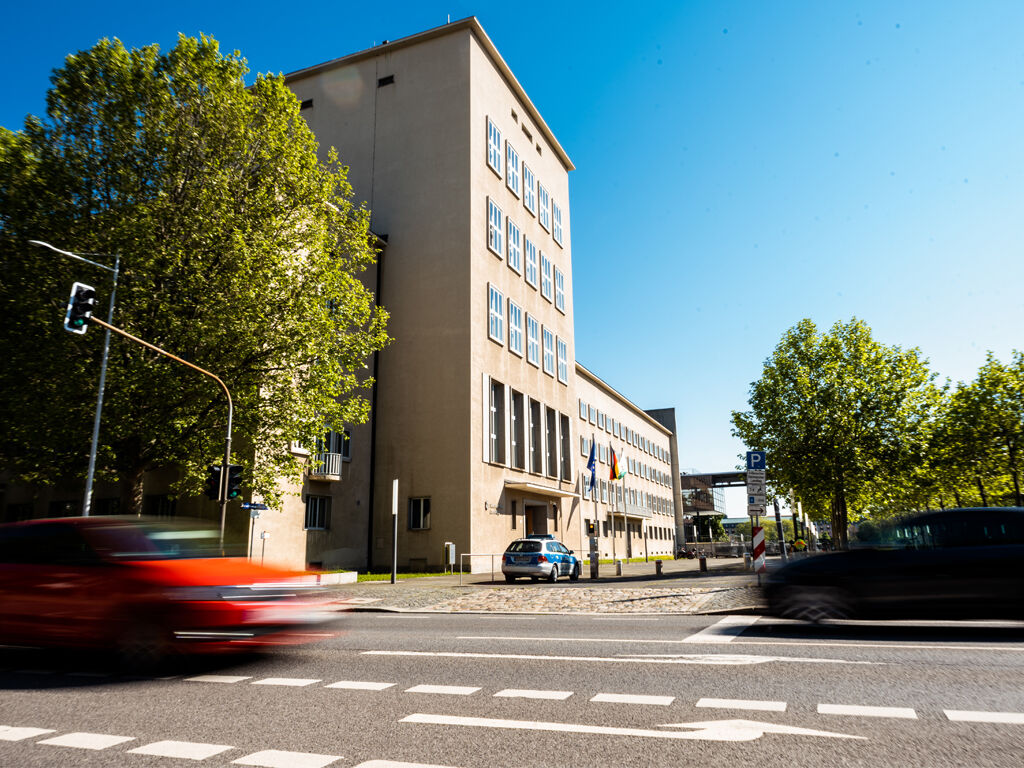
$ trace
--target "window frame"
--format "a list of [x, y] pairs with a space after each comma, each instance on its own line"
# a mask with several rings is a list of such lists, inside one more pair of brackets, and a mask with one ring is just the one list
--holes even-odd
[[553, 266], [554, 278], [555, 301], [554, 302], [556, 309], [565, 315], [565, 275], [557, 266]]
[[[408, 497], [407, 504], [407, 530], [412, 531], [421, 531], [430, 530], [430, 506], [431, 496], [424, 497]], [[414, 513], [417, 515], [420, 525], [413, 526], [414, 518]]]
[[527, 358], [528, 363], [539, 368], [541, 363], [540, 336], [540, 324], [538, 319], [527, 312], [526, 314]]
[[503, 346], [504, 344], [504, 303], [505, 299], [503, 294], [493, 283], [488, 283], [488, 335], [491, 340]]
[[548, 301], [553, 303], [554, 298], [553, 283], [553, 265], [549, 257], [545, 254], [543, 250], [540, 250], [541, 288], [541, 296]]
[[493, 198], [487, 197], [487, 248], [499, 258], [503, 258], [504, 244], [504, 215], [502, 209]]
[[547, 190], [538, 179], [537, 187], [538, 222], [545, 231], [550, 233], [551, 228], [550, 217], [550, 196]]
[[501, 132], [496, 123], [489, 117], [487, 117], [487, 166], [498, 175], [499, 179], [503, 175], [502, 166], [502, 141]]
[[523, 199], [524, 206], [533, 216], [537, 217], [536, 202], [536, 178], [533, 172], [525, 162], [522, 163]]
[[507, 252], [506, 261], [509, 267], [518, 274], [522, 274], [522, 251], [521, 244], [522, 236], [520, 228], [510, 217], [506, 216], [506, 238]]
[[568, 385], [568, 368], [567, 341], [556, 335], [556, 352], [557, 380], [564, 384]]
[[563, 245], [563, 234], [561, 212], [561, 208], [552, 198], [551, 202], [552, 234], [553, 239], [561, 248]]
[[[332, 496], [328, 495], [311, 494], [307, 494], [305, 502], [304, 530], [330, 530], [331, 516], [331, 505]], [[318, 509], [311, 509], [311, 502], [317, 502]], [[313, 522], [318, 524], [310, 525], [311, 519], [311, 514], [317, 517]]]
[[535, 243], [523, 233], [522, 237], [524, 260], [524, 278], [526, 283], [535, 289], [538, 289], [538, 269], [537, 248]]
[[[519, 357], [523, 357], [523, 308], [510, 298], [508, 301], [508, 350]], [[515, 313], [516, 318], [512, 317]]]
[[555, 375], [555, 352], [554, 345], [555, 335], [553, 331], [545, 326], [542, 326], [541, 332], [542, 338], [542, 346], [543, 364], [542, 369], [544, 373], [554, 377]]
[[520, 161], [519, 156], [509, 140], [506, 140], [506, 186], [517, 199], [521, 196], [520, 189], [520, 174], [519, 165]]

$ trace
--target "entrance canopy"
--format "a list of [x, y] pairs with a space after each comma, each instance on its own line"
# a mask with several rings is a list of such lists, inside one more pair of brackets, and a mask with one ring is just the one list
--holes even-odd
[[504, 486], [506, 490], [510, 490], [553, 498], [575, 498], [579, 495], [574, 491], [564, 491], [557, 487], [548, 486], [537, 483], [525, 481], [505, 481]]

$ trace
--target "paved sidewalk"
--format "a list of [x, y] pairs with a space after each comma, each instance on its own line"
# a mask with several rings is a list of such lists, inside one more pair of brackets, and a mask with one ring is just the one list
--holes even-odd
[[656, 577], [654, 562], [622, 564], [622, 576], [617, 576], [614, 565], [602, 565], [599, 580], [581, 578], [577, 583], [562, 579], [556, 584], [522, 581], [506, 585], [499, 571], [492, 582], [490, 573], [469, 575], [452, 575], [380, 582], [365, 582], [331, 588], [331, 595], [340, 608], [351, 610], [448, 613], [619, 614], [704, 614], [758, 610], [762, 602], [755, 576], [745, 570], [742, 559], [708, 559], [706, 572], [700, 572], [698, 560], [663, 561], [663, 577]]

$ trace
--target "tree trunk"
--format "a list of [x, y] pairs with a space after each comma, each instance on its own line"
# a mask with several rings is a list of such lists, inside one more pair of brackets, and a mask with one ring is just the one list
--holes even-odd
[[982, 506], [987, 507], [988, 505], [987, 497], [984, 489], [980, 475], [976, 475], [976, 479], [977, 485], [981, 498]]
[[953, 493], [957, 508], [962, 508], [963, 506], [960, 496], [958, 491], [954, 489]]
[[137, 516], [141, 516], [143, 512], [144, 484], [144, 476], [145, 470], [141, 467], [136, 467], [127, 475], [126, 480], [128, 487], [130, 504], [129, 505], [131, 512]]
[[833, 542], [837, 549], [848, 549], [848, 544], [847, 528], [848, 522], [847, 507], [845, 497], [844, 490], [840, 488], [835, 491], [832, 502], [832, 506]]

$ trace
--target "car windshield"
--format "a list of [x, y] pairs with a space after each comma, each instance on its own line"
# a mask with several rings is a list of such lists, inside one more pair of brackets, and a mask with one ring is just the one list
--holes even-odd
[[508, 552], [521, 553], [534, 553], [541, 552], [543, 543], [541, 541], [531, 540], [513, 541], [508, 547], [506, 551]]
[[186, 559], [220, 557], [219, 531], [199, 521], [159, 522], [124, 521], [101, 526], [92, 526], [83, 532], [92, 549], [102, 557], [121, 560]]

